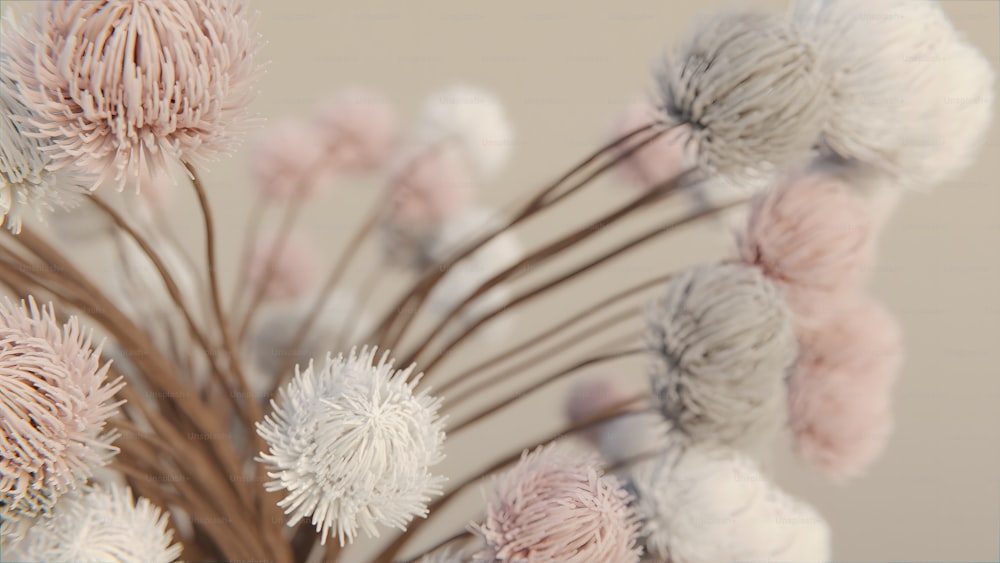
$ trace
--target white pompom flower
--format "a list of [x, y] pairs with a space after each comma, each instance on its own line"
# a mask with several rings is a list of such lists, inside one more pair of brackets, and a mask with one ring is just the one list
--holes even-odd
[[311, 363], [280, 390], [278, 400], [272, 402], [273, 413], [256, 426], [259, 434], [268, 444], [270, 450], [258, 459], [267, 465], [271, 481], [264, 486], [269, 491], [287, 490], [287, 496], [278, 503], [289, 517], [289, 527], [309, 516], [324, 542], [335, 531], [342, 546], [352, 541], [361, 529], [370, 537], [379, 537], [379, 525], [403, 530], [414, 516], [426, 517], [430, 497], [440, 494], [444, 477], [433, 475], [428, 468], [443, 460], [443, 420], [437, 413], [441, 400], [413, 390], [420, 377], [410, 377], [414, 367], [396, 371], [386, 352], [375, 362], [376, 349], [366, 347], [347, 356], [328, 357], [320, 370]]
[[38, 520], [23, 539], [3, 554], [5, 561], [29, 561], [87, 563], [99, 563], [109, 561], [155, 563], [175, 562], [181, 554], [181, 546], [173, 541], [173, 533], [168, 526], [168, 516], [146, 498], [135, 501], [131, 490], [114, 484], [108, 488], [95, 487], [61, 498], [50, 516]]
[[416, 135], [422, 145], [443, 142], [453, 142], [461, 148], [481, 180], [495, 175], [508, 160], [514, 136], [512, 127], [499, 100], [492, 94], [479, 88], [463, 85], [457, 85], [432, 94], [425, 105], [418, 127]]
[[645, 538], [647, 552], [658, 558], [678, 563], [714, 563], [720, 561], [761, 561], [797, 563], [830, 561], [830, 532], [826, 521], [809, 505], [781, 490], [763, 475], [754, 461], [735, 450], [704, 444], [684, 448], [677, 444], [655, 459], [637, 464], [630, 474], [637, 498], [637, 509], [643, 523], [641, 533]]
[[830, 113], [823, 129], [823, 141], [829, 150], [848, 161], [875, 167], [899, 185], [910, 187], [928, 187], [953, 177], [972, 162], [990, 127], [995, 73], [984, 56], [961, 37], [939, 3], [926, 0], [797, 0], [791, 12], [797, 25], [818, 47], [820, 66], [828, 79]]

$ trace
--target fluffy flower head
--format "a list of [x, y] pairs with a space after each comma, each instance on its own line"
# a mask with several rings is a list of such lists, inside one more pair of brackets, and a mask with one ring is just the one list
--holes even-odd
[[517, 466], [495, 482], [493, 493], [488, 501], [486, 519], [475, 531], [485, 539], [486, 551], [478, 556], [491, 560], [521, 562], [561, 561], [566, 563], [613, 562], [638, 562], [642, 550], [637, 545], [638, 523], [629, 505], [630, 497], [616, 477], [602, 474], [599, 462], [591, 457], [579, 457], [557, 444], [524, 453]]
[[[693, 145], [687, 142], [690, 134], [690, 126], [682, 125], [662, 135], [641, 149], [630, 154], [617, 168], [620, 175], [627, 184], [640, 188], [650, 188], [679, 174], [691, 166], [694, 162]], [[659, 110], [646, 101], [637, 101], [626, 106], [616, 118], [612, 126], [610, 138], [615, 139], [637, 129], [660, 121], [664, 118]], [[632, 143], [625, 143], [618, 152], [625, 152]], [[641, 139], [642, 134], [636, 138]]]
[[170, 563], [177, 560], [181, 553], [181, 545], [172, 542], [173, 533], [168, 527], [168, 516], [144, 497], [134, 501], [132, 490], [118, 486], [112, 486], [107, 489], [96, 487], [67, 496], [58, 503], [51, 516], [33, 526], [24, 539], [14, 545], [11, 553], [5, 553], [6, 560], [29, 561], [42, 561], [54, 563], [103, 563], [109, 561], [161, 563]]
[[309, 199], [319, 194], [332, 181], [332, 168], [327, 161], [328, 154], [324, 139], [320, 131], [300, 120], [288, 118], [277, 122], [259, 137], [251, 155], [251, 171], [261, 196], [269, 200], [278, 201]]
[[287, 491], [287, 496], [277, 504], [290, 516], [290, 527], [309, 515], [324, 542], [328, 532], [336, 532], [341, 544], [352, 541], [359, 529], [377, 538], [379, 525], [403, 529], [414, 516], [425, 516], [431, 495], [439, 494], [443, 478], [431, 474], [428, 468], [442, 460], [443, 423], [436, 413], [441, 400], [413, 391], [419, 377], [408, 380], [413, 368], [395, 370], [385, 354], [376, 361], [374, 349], [363, 348], [347, 357], [327, 358], [321, 369], [311, 364], [279, 391], [278, 401], [272, 401], [273, 413], [256, 426], [258, 433], [268, 444], [270, 452], [261, 454], [260, 461], [266, 464], [271, 482], [266, 485], [268, 491]]
[[797, 0], [793, 9], [795, 22], [818, 48], [820, 66], [828, 84], [830, 110], [822, 138], [825, 148], [847, 160], [874, 166], [904, 187], [928, 187], [952, 177], [972, 162], [988, 131], [992, 116], [995, 73], [984, 56], [962, 38], [948, 19], [940, 2], [925, 0]]
[[99, 175], [95, 187], [108, 178], [121, 185], [150, 168], [162, 169], [170, 159], [197, 164], [229, 152], [234, 144], [234, 130], [244, 118], [255, 89], [251, 87], [257, 68], [253, 58], [258, 45], [246, 0], [100, 0], [91, 2], [46, 1], [38, 4], [37, 10], [18, 33], [4, 34], [11, 77], [17, 82], [20, 94], [32, 113], [29, 121], [41, 137], [52, 141], [50, 156], [56, 169], [72, 165]]
[[107, 419], [115, 413], [120, 403], [113, 402], [113, 396], [124, 384], [120, 379], [110, 383], [105, 379], [109, 364], [100, 364], [100, 349], [93, 350], [89, 336], [80, 329], [77, 319], [73, 317], [61, 328], [56, 323], [52, 307], [39, 308], [33, 299], [17, 307], [8, 300], [0, 305], [0, 399], [0, 470], [0, 518], [14, 520], [47, 512], [59, 497], [84, 482], [96, 468], [104, 465], [117, 450], [111, 443], [117, 435], [104, 429]]
[[670, 122], [690, 125], [692, 138], [697, 147], [697, 164], [707, 175], [731, 178], [738, 184], [754, 184], [777, 169], [795, 163], [808, 155], [824, 121], [824, 84], [819, 75], [814, 48], [780, 16], [745, 12], [721, 13], [703, 20], [681, 46], [669, 54], [658, 76], [665, 111]]
[[903, 359], [901, 329], [890, 313], [878, 303], [868, 299], [858, 299], [821, 326], [800, 331], [800, 355], [788, 381], [789, 393], [789, 422], [799, 457], [828, 476], [844, 479], [859, 475], [872, 464], [885, 447], [892, 425], [892, 393]]
[[326, 148], [332, 151], [338, 169], [350, 172], [362, 172], [375, 170], [384, 163], [397, 141], [398, 133], [397, 115], [389, 101], [380, 93], [361, 88], [352, 88], [320, 103], [316, 124], [325, 142]]
[[495, 175], [508, 159], [513, 139], [513, 131], [500, 102], [494, 95], [478, 88], [462, 85], [458, 85], [433, 94], [425, 105], [416, 136], [422, 143], [432, 144], [441, 143], [453, 143], [461, 149], [479, 178], [484, 179]]
[[789, 495], [770, 482], [750, 458], [736, 451], [702, 444], [689, 447], [674, 447], [652, 460], [639, 463], [630, 473], [638, 497], [637, 508], [643, 523], [641, 534], [645, 537], [647, 551], [661, 560], [682, 563], [713, 563], [721, 561], [768, 561], [788, 563], [825, 562], [830, 559], [830, 533], [827, 523], [812, 507]]
[[751, 204], [746, 228], [739, 241], [739, 252], [743, 261], [758, 268], [784, 292], [785, 298], [799, 322], [813, 321], [829, 314], [858, 292], [870, 274], [875, 254], [875, 229], [865, 205], [847, 186], [835, 180], [818, 175], [797, 175], [787, 179], [774, 189], [757, 194]]
[[688, 268], [668, 281], [665, 293], [649, 312], [647, 324], [647, 345], [651, 355], [650, 379], [660, 412], [682, 433], [694, 441], [712, 441], [735, 445], [756, 445], [781, 426], [785, 416], [784, 376], [796, 356], [797, 350], [791, 315], [780, 291], [755, 268], [739, 264], [713, 264]]

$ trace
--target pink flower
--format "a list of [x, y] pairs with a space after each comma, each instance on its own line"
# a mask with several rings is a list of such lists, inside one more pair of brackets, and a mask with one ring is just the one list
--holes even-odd
[[235, 131], [247, 117], [247, 107], [256, 92], [252, 85], [258, 67], [253, 60], [258, 44], [246, 0], [106, 0], [97, 2], [40, 2], [35, 16], [27, 19], [23, 30], [5, 34], [5, 50], [9, 55], [9, 69], [32, 116], [30, 122], [41, 138], [51, 139], [53, 166], [59, 168], [73, 165], [98, 175], [94, 188], [112, 177], [121, 188], [128, 178], [136, 179], [148, 169], [163, 169], [171, 159], [198, 164], [230, 152], [236, 141]]
[[389, 189], [390, 210], [390, 221], [398, 225], [415, 226], [436, 225], [470, 206], [475, 196], [475, 177], [467, 161], [456, 146], [451, 144], [440, 144], [416, 149], [403, 160], [391, 181]]
[[274, 253], [275, 245], [281, 242], [276, 235], [261, 237], [254, 243], [245, 274], [249, 283], [255, 288], [261, 286], [269, 276], [266, 289], [263, 294], [264, 298], [270, 301], [282, 301], [293, 300], [303, 296], [314, 286], [318, 276], [319, 259], [317, 250], [310, 241], [301, 234], [291, 232], [277, 251]]
[[383, 164], [397, 141], [397, 120], [394, 110], [388, 101], [380, 93], [360, 88], [351, 88], [320, 104], [317, 120], [317, 126], [328, 150], [332, 151], [338, 169], [351, 172], [364, 172], [377, 169]]
[[106, 420], [116, 413], [119, 402], [112, 402], [115, 394], [125, 384], [119, 379], [108, 383], [106, 379], [108, 364], [100, 365], [100, 348], [92, 349], [90, 335], [83, 333], [75, 316], [60, 328], [56, 323], [53, 307], [40, 308], [32, 298], [17, 307], [8, 300], [0, 304], [0, 452], [0, 520], [16, 520], [46, 513], [60, 496], [82, 484], [118, 450], [111, 444], [117, 434], [103, 430]]
[[262, 197], [269, 200], [280, 201], [313, 198], [331, 182], [333, 171], [324, 138], [317, 129], [300, 120], [287, 118], [278, 121], [259, 138], [251, 153], [251, 171]]
[[789, 417], [797, 452], [801, 458], [827, 475], [838, 478], [847, 478], [859, 475], [876, 459], [884, 447], [892, 426], [891, 395], [902, 361], [903, 354], [901, 332], [897, 322], [883, 306], [867, 298], [860, 298], [819, 328], [802, 330], [800, 334], [801, 353], [789, 379]]
[[874, 228], [866, 207], [844, 184], [826, 177], [815, 175], [796, 175], [785, 180], [774, 189], [760, 194], [752, 202], [746, 231], [740, 235], [739, 252], [743, 261], [761, 268], [765, 275], [781, 287], [789, 304], [799, 323], [815, 323], [837, 311], [844, 299], [850, 299], [867, 280], [874, 261]]
[[[685, 124], [662, 135], [654, 141], [633, 153], [618, 165], [617, 170], [625, 182], [638, 188], [650, 188], [675, 176], [695, 164], [693, 150], [694, 144], [688, 142], [690, 126]], [[663, 115], [652, 105], [643, 101], [638, 101], [626, 106], [617, 117], [612, 127], [610, 138], [618, 138], [641, 127], [662, 121]], [[639, 134], [620, 146], [616, 152], [622, 154], [650, 133]]]
[[576, 456], [560, 445], [550, 445], [525, 454], [517, 466], [496, 481], [493, 494], [488, 502], [485, 523], [474, 528], [485, 540], [486, 550], [476, 556], [491, 560], [521, 562], [559, 561], [565, 563], [614, 562], [638, 562], [642, 550], [637, 545], [638, 521], [629, 505], [630, 497], [615, 476], [603, 475], [595, 458]]

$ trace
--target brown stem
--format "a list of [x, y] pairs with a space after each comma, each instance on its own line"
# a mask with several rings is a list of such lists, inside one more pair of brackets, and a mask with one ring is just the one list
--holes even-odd
[[378, 325], [379, 342], [381, 347], [394, 348], [436, 284], [459, 262], [502, 233], [510, 229], [549, 206], [570, 195], [615, 165], [635, 151], [653, 141], [666, 131], [659, 131], [628, 153], [619, 156], [603, 166], [583, 180], [578, 182], [551, 200], [549, 196], [572, 177], [587, 167], [604, 154], [638, 134], [656, 127], [656, 123], [632, 131], [599, 148], [570, 170], [542, 189], [532, 198], [507, 222], [492, 230], [458, 252], [423, 277], [392, 307], [387, 315]]
[[442, 360], [454, 349], [474, 333], [475, 329], [497, 316], [523, 303], [539, 296], [575, 277], [588, 271], [640, 245], [675, 229], [709, 216], [715, 215], [735, 206], [744, 204], [746, 200], [740, 200], [714, 208], [699, 211], [650, 230], [645, 233], [622, 244], [576, 268], [558, 277], [535, 286], [478, 319], [444, 346], [432, 359], [422, 364], [422, 369], [427, 373]]
[[466, 297], [444, 317], [400, 364], [409, 365], [415, 362], [419, 356], [447, 326], [457, 316], [476, 299], [492, 288], [526, 270], [582, 242], [595, 235], [603, 229], [627, 217], [634, 212], [663, 199], [684, 185], [682, 181], [688, 174], [680, 174], [648, 191], [631, 202], [607, 214], [593, 222], [535, 251], [508, 268], [482, 283], [476, 290]]
[[[630, 308], [608, 318], [602, 319], [590, 326], [567, 337], [561, 341], [528, 357], [517, 363], [494, 374], [466, 390], [447, 397], [441, 410], [449, 410], [454, 408], [476, 394], [485, 392], [509, 377], [518, 374], [574, 345], [584, 342], [587, 338], [613, 328], [626, 320], [634, 320], [639, 316], [640, 308]], [[637, 336], [629, 333], [628, 338], [632, 340]]]
[[674, 274], [666, 274], [652, 279], [617, 293], [591, 306], [575, 315], [539, 334], [534, 335], [515, 346], [505, 350], [467, 369], [455, 377], [436, 388], [436, 394], [443, 395], [453, 387], [471, 378], [476, 374], [487, 368], [516, 357], [521, 353], [541, 344], [577, 323], [601, 311], [605, 308], [631, 296], [666, 282]]
[[522, 390], [501, 400], [454, 425], [446, 430], [447, 434], [451, 436], [467, 428], [477, 422], [501, 410], [514, 404], [520, 399], [568, 375], [587, 367], [645, 353], [645, 348], [634, 348], [592, 357], [578, 362], [567, 368], [558, 371], [536, 382]]

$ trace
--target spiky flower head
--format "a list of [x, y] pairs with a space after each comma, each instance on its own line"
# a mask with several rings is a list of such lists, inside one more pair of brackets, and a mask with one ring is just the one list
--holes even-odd
[[258, 66], [253, 60], [259, 44], [246, 0], [100, 0], [89, 2], [42, 1], [17, 32], [5, 34], [4, 45], [9, 55], [7, 68], [32, 116], [28, 120], [42, 138], [51, 139], [50, 158], [55, 169], [73, 165], [98, 175], [93, 187], [111, 179], [120, 187], [150, 168], [163, 170], [172, 159], [197, 165], [230, 152], [255, 91], [252, 85]]
[[477, 556], [492, 561], [557, 561], [569, 563], [640, 561], [641, 549], [637, 544], [638, 521], [629, 505], [631, 498], [616, 477], [603, 474], [597, 457], [575, 454], [562, 445], [555, 444], [524, 453], [518, 465], [497, 480], [488, 503], [485, 521], [474, 528], [485, 541], [486, 549]]
[[691, 137], [697, 148], [697, 165], [708, 177], [726, 177], [737, 185], [758, 186], [776, 170], [803, 160], [817, 139], [824, 120], [824, 85], [817, 65], [815, 49], [783, 18], [777, 15], [748, 12], [725, 12], [705, 19], [697, 24], [685, 42], [669, 53], [657, 77], [668, 123], [689, 125]]
[[642, 532], [647, 550], [655, 559], [681, 563], [710, 563], [722, 561], [763, 561], [787, 563], [826, 562], [830, 557], [830, 533], [827, 523], [812, 507], [786, 493], [770, 482], [751, 458], [734, 450], [703, 444], [687, 447], [669, 447], [655, 459], [639, 462], [629, 473], [637, 495], [637, 509], [642, 521]]
[[334, 359], [328, 355], [321, 369], [311, 363], [279, 391], [278, 401], [272, 401], [273, 412], [257, 425], [258, 434], [267, 442], [270, 450], [258, 459], [267, 465], [270, 482], [264, 486], [269, 491], [287, 491], [288, 495], [277, 504], [289, 515], [289, 527], [309, 516], [323, 540], [335, 531], [341, 544], [353, 541], [360, 528], [369, 536], [378, 537], [380, 525], [403, 529], [415, 516], [425, 517], [430, 496], [438, 494], [445, 478], [431, 474], [429, 468], [443, 459], [443, 422], [436, 412], [441, 402], [424, 391], [417, 393], [413, 390], [420, 377], [410, 377], [414, 367], [396, 371], [386, 352], [376, 361], [376, 348], [365, 348]]
[[[70, 208], [82, 191], [82, 180], [73, 174], [48, 170], [51, 159], [43, 149], [49, 142], [43, 138], [39, 138], [29, 122], [30, 112], [18, 97], [15, 83], [0, 69], [0, 223], [15, 234], [20, 233], [24, 211], [33, 210], [41, 219], [46, 211], [52, 211], [56, 208]], [[4, 64], [0, 56], [0, 67]]]
[[90, 334], [84, 333], [75, 316], [61, 327], [56, 324], [53, 306], [40, 308], [32, 298], [16, 307], [9, 299], [0, 304], [0, 431], [0, 520], [14, 520], [34, 516], [48, 511], [60, 496], [77, 487], [93, 474], [94, 469], [107, 463], [118, 449], [111, 445], [117, 434], [104, 429], [107, 419], [116, 413], [121, 402], [113, 402], [114, 395], [125, 383], [120, 379], [108, 383], [106, 376], [110, 364], [100, 363], [100, 347], [93, 349]]
[[694, 441], [709, 441], [744, 447], [758, 446], [777, 431], [785, 420], [784, 377], [796, 357], [797, 349], [791, 314], [779, 289], [756, 268], [740, 264], [723, 263], [697, 266], [680, 272], [667, 283], [666, 291], [650, 310], [647, 322], [647, 345], [650, 352], [650, 381], [659, 410], [678, 432]]
[[103, 563], [109, 561], [161, 563], [170, 563], [177, 560], [181, 553], [181, 545], [172, 542], [173, 533], [168, 527], [169, 517], [144, 497], [134, 501], [131, 489], [112, 484], [109, 488], [94, 487], [69, 495], [60, 500], [50, 516], [36, 522], [23, 539], [12, 546], [11, 551], [3, 555], [7, 561], [38, 561], [50, 563]]

